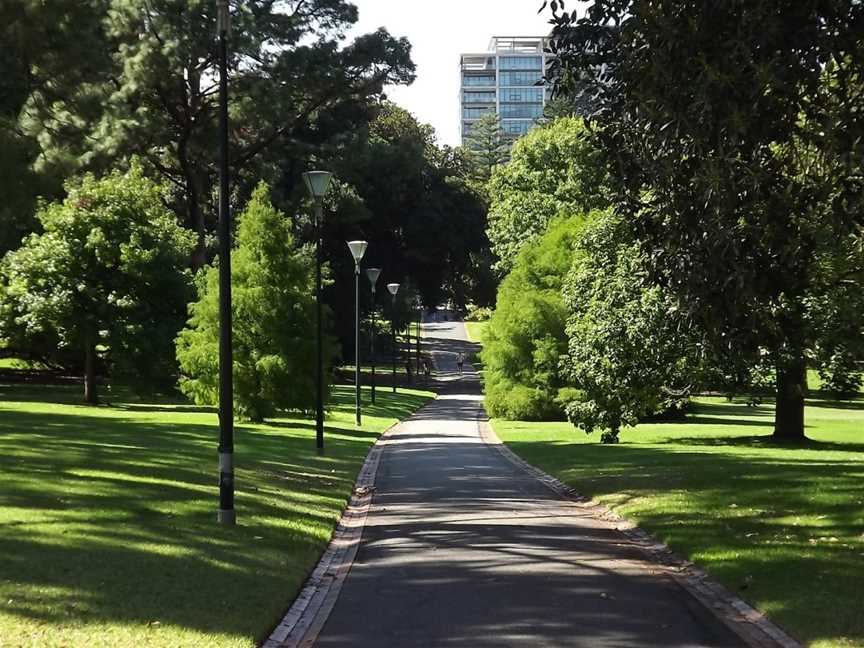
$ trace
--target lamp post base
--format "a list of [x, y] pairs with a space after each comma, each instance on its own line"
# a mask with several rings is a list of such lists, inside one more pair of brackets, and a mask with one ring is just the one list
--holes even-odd
[[234, 509], [228, 510], [219, 509], [217, 515], [217, 519], [218, 523], [232, 526], [236, 524], [236, 512]]

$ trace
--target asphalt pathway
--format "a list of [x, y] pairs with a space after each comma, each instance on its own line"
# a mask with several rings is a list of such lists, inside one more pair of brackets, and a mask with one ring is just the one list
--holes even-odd
[[425, 351], [434, 355], [441, 396], [387, 438], [376, 480], [376, 492], [357, 556], [334, 607], [317, 640], [319, 647], [509, 646], [662, 647], [741, 646], [741, 641], [674, 582], [656, 572], [624, 537], [560, 498], [481, 441], [476, 420], [483, 417], [478, 377], [466, 362], [466, 376], [456, 373], [456, 353], [471, 351], [462, 323], [425, 323]]

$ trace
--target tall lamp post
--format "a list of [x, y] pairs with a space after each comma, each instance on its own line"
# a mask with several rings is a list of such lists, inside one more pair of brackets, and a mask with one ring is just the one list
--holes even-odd
[[220, 430], [218, 451], [219, 461], [219, 509], [217, 515], [218, 523], [232, 525], [236, 524], [236, 513], [234, 506], [233, 382], [232, 369], [233, 361], [231, 295], [231, 233], [229, 195], [228, 140], [228, 98], [227, 41], [230, 34], [230, 16], [228, 0], [218, 0], [217, 14], [219, 84], [220, 91], [219, 104], [219, 221], [218, 228], [219, 250], [219, 307], [220, 325], [219, 348], [219, 426]]
[[[421, 370], [421, 342], [420, 337], [421, 331], [422, 309], [422, 302], [419, 294], [416, 299], [416, 304], [418, 311], [416, 346], [417, 375], [419, 383], [419, 378]], [[409, 348], [409, 354], [410, 352], [410, 346]]]
[[366, 270], [366, 275], [370, 282], [372, 298], [370, 348], [371, 378], [371, 402], [374, 406], [376, 402], [376, 386], [375, 382], [376, 378], [376, 369], [374, 344], [375, 336], [375, 326], [376, 322], [375, 315], [375, 307], [376, 285], [381, 272], [381, 268], [370, 268]]
[[355, 263], [355, 417], [357, 426], [361, 426], [361, 391], [360, 368], [360, 311], [359, 298], [360, 264], [365, 253], [368, 243], [360, 240], [346, 242]]
[[323, 412], [323, 360], [322, 305], [322, 283], [321, 279], [322, 257], [321, 241], [322, 235], [323, 207], [323, 200], [327, 193], [331, 182], [332, 174], [326, 171], [310, 171], [303, 174], [304, 183], [314, 203], [316, 250], [316, 390], [316, 446], [318, 453], [322, 454], [324, 449]]
[[399, 283], [387, 283], [387, 288], [392, 297], [391, 324], [392, 348], [392, 390], [395, 395], [397, 390], [396, 381], [396, 373], [397, 353], [395, 327], [395, 316], [396, 298], [400, 285]]

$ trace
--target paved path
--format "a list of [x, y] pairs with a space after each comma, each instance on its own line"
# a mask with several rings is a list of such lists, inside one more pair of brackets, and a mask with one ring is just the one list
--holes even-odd
[[476, 421], [483, 416], [477, 375], [456, 376], [455, 352], [469, 350], [462, 323], [425, 324], [427, 348], [434, 354], [442, 387], [440, 398], [417, 413], [396, 433], [388, 437], [378, 470], [375, 495], [357, 556], [332, 612], [315, 644], [321, 647], [509, 646], [662, 647], [740, 646], [742, 642], [677, 585], [656, 573], [624, 536], [566, 502], [482, 442]]

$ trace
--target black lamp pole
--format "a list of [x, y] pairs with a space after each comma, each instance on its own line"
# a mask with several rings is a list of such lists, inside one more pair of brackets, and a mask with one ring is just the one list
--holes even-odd
[[371, 375], [371, 402], [374, 406], [376, 402], [376, 369], [374, 344], [375, 338], [375, 329], [376, 319], [375, 314], [376, 310], [376, 285], [381, 272], [381, 268], [370, 268], [366, 270], [366, 275], [369, 280], [371, 288], [372, 301], [370, 331], [370, 353]]
[[355, 267], [355, 417], [357, 426], [361, 426], [361, 378], [360, 355], [360, 307], [359, 303], [360, 279], [360, 266], [358, 261]]
[[316, 400], [316, 448], [319, 455], [324, 453], [324, 436], [323, 387], [324, 383], [323, 370], [322, 298], [322, 240], [323, 218], [323, 201], [328, 191], [332, 177], [330, 172], [317, 170], [304, 172], [303, 179], [314, 206], [314, 226], [316, 245], [316, 356], [315, 388]]
[[360, 305], [359, 301], [360, 281], [360, 268], [362, 259], [368, 246], [367, 241], [357, 240], [347, 242], [348, 247], [355, 263], [355, 413], [356, 425], [361, 426], [361, 382], [360, 349]]
[[323, 403], [323, 365], [322, 300], [322, 246], [321, 242], [322, 234], [323, 204], [323, 197], [316, 197], [314, 201], [315, 219], [316, 253], [316, 392], [316, 449], [319, 454], [323, 454], [324, 448]]
[[398, 351], [396, 341], [395, 314], [396, 316], [396, 298], [400, 285], [399, 283], [391, 283], [386, 285], [388, 290], [391, 294], [392, 298], [391, 321], [392, 349], [392, 390], [394, 394], [397, 392], [397, 377], [396, 373], [397, 355]]
[[229, 193], [228, 142], [227, 40], [230, 32], [230, 17], [228, 0], [219, 0], [217, 18], [220, 98], [219, 115], [219, 147], [220, 151], [219, 170], [220, 183], [219, 188], [219, 303], [220, 325], [219, 352], [219, 418], [220, 432], [218, 452], [219, 456], [219, 481], [220, 501], [217, 519], [219, 523], [230, 525], [236, 524], [236, 514], [234, 506], [233, 384], [232, 367], [233, 361], [231, 295], [231, 267], [230, 262], [231, 236]]
[[417, 323], [416, 340], [417, 372], [416, 374], [419, 380], [421, 369], [421, 342], [420, 337], [422, 313], [422, 303], [418, 297], [417, 305], [418, 307], [418, 319]]

